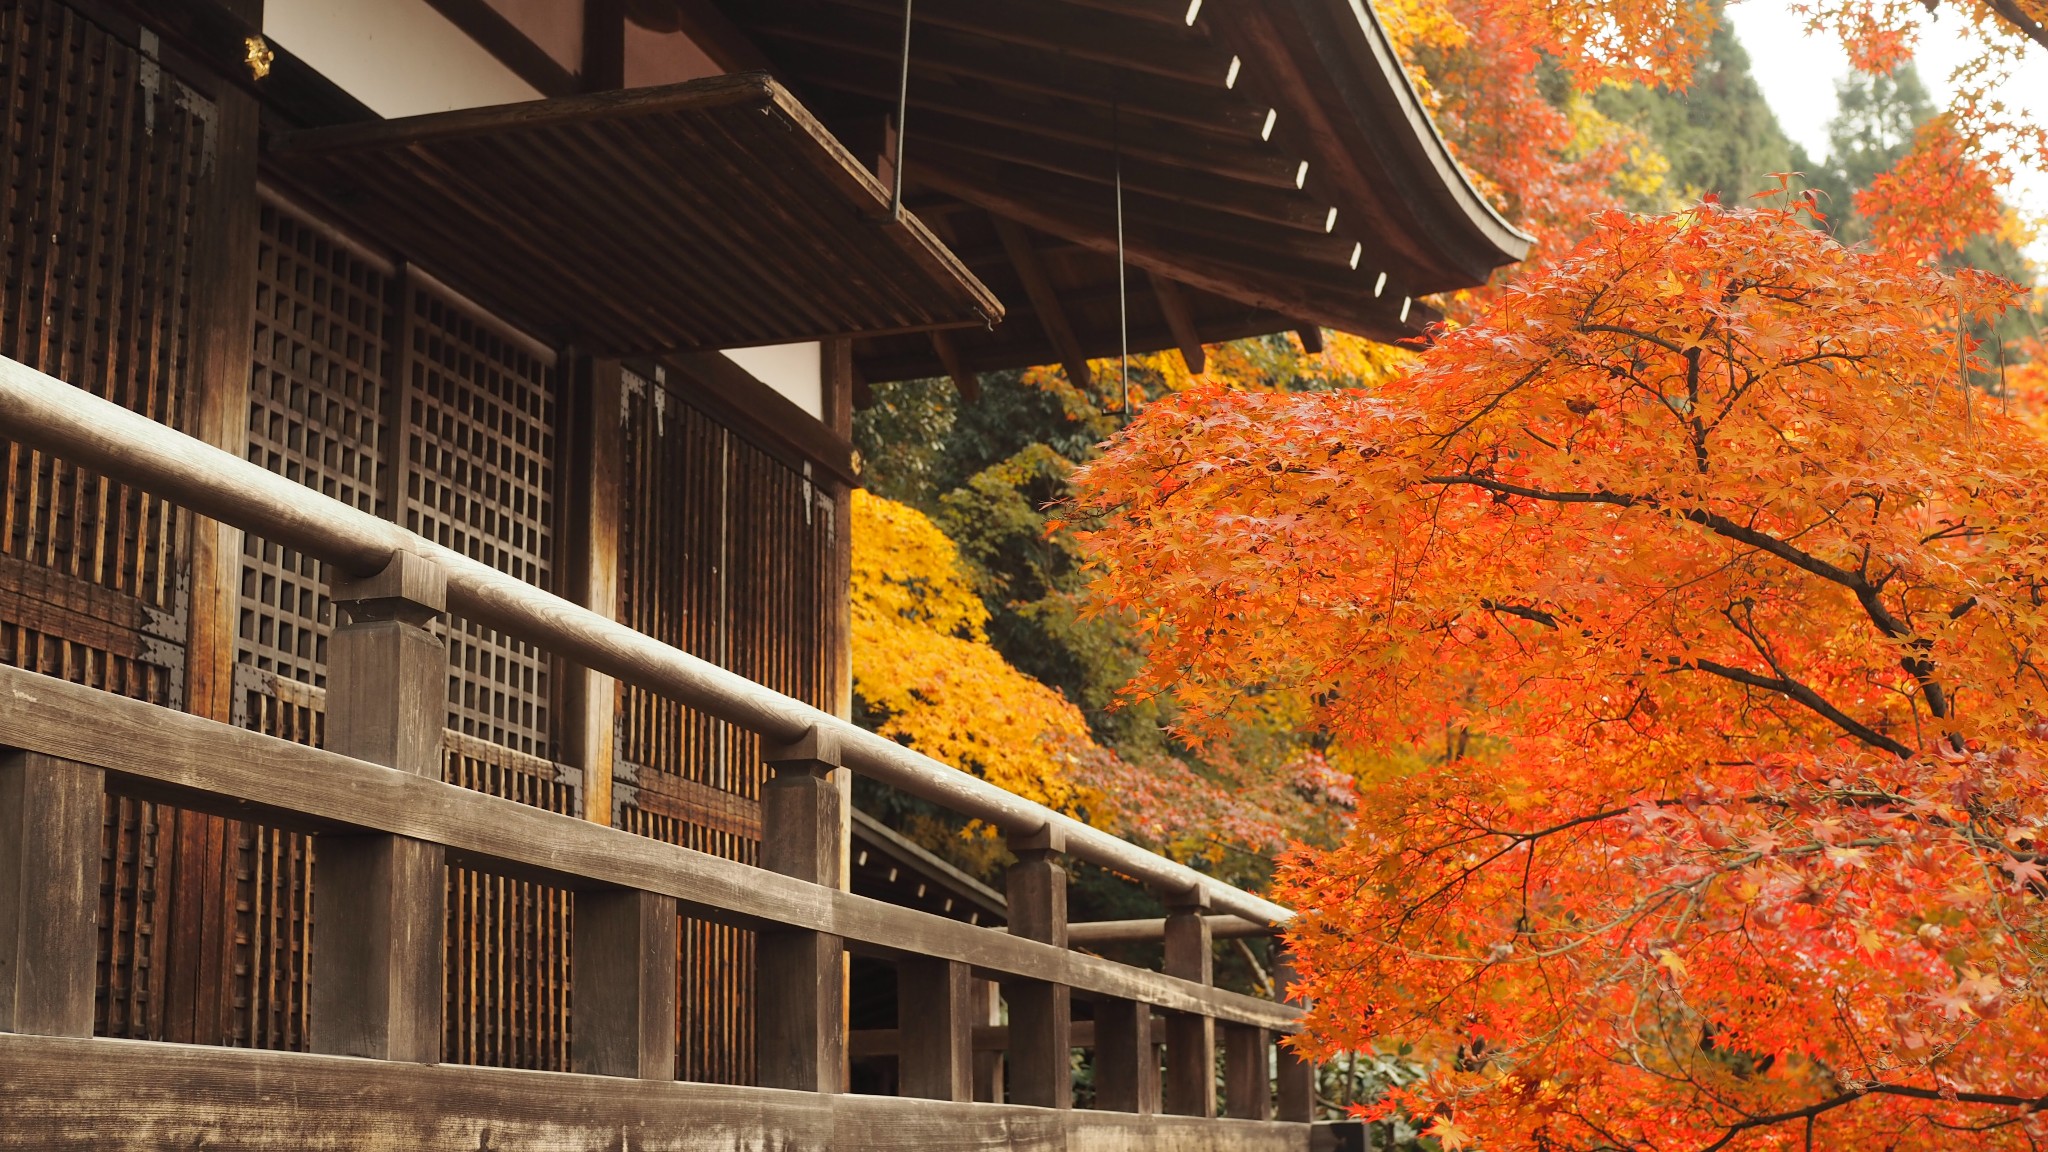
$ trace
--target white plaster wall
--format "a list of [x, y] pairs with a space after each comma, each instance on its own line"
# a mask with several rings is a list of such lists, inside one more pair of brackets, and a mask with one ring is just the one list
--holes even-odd
[[725, 350], [723, 354], [817, 419], [824, 419], [822, 371], [822, 345], [817, 342]]
[[263, 33], [383, 116], [395, 117], [537, 99], [540, 95], [422, 0], [265, 0]]

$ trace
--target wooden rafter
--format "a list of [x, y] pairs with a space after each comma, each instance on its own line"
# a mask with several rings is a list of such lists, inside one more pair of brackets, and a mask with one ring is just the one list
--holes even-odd
[[965, 368], [951, 334], [942, 330], [933, 330], [929, 334], [934, 353], [946, 371], [963, 400], [971, 403], [979, 400], [981, 393], [979, 377]]
[[1071, 322], [1057, 292], [1045, 272], [1031, 237], [1022, 226], [1004, 216], [991, 214], [991, 219], [1012, 265], [1023, 282], [1028, 296], [1046, 334], [1059, 354], [1070, 381], [1085, 390], [1092, 386], [1092, 375]]
[[485, 0], [428, 0], [429, 5], [517, 76], [545, 96], [564, 96], [579, 90], [577, 77]]
[[1150, 280], [1163, 317], [1172, 333], [1188, 371], [1198, 375], [1206, 371], [1206, 356], [1194, 318], [1180, 286], [1168, 277], [1152, 273]]

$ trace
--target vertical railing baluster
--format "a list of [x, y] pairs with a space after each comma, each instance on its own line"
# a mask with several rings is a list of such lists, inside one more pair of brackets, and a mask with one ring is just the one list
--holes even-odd
[[640, 891], [581, 892], [575, 896], [572, 947], [572, 1069], [582, 1073], [661, 1080], [676, 1078], [679, 911], [676, 898]]
[[[757, 948], [757, 1060], [760, 1086], [820, 1092], [838, 1092], [844, 1088], [844, 1005], [845, 983], [843, 942], [839, 937], [804, 929], [762, 931]], [[762, 867], [830, 888], [839, 887], [841, 794], [833, 774], [842, 764], [837, 735], [814, 728], [795, 744], [768, 749], [766, 758], [775, 775], [762, 787]]]
[[[1164, 1110], [1169, 1114], [1211, 1117], [1216, 1113], [1214, 1019], [1204, 1015], [1175, 1012], [1167, 1013], [1167, 1048]], [[1164, 940], [1164, 973], [1207, 986], [1213, 983], [1212, 931], [1205, 915], [1209, 907], [1208, 895], [1198, 888], [1168, 896]]]
[[1225, 1084], [1224, 1113], [1229, 1117], [1264, 1121], [1272, 1118], [1272, 1038], [1269, 1032], [1254, 1025], [1232, 1023], [1224, 1026]]
[[903, 958], [898, 965], [898, 1013], [900, 1094], [909, 1097], [965, 1102], [974, 1100], [972, 1034], [973, 993], [971, 972], [967, 964], [934, 957]]
[[[1065, 986], [1034, 980], [1018, 979], [1004, 982], [1004, 994], [1009, 1006], [1010, 1103], [1069, 1109], [1072, 1103], [1071, 1054], [1071, 990]], [[1063, 948], [1067, 947], [1067, 873], [1060, 859], [1065, 847], [1063, 834], [1049, 824], [1032, 833], [1010, 836], [1009, 847], [1018, 859], [1007, 875], [1009, 931], [1014, 935]]]
[[[445, 854], [442, 846], [389, 834], [321, 835], [316, 844], [314, 924], [310, 997], [310, 1044], [316, 1052], [425, 1063], [438, 1062], [442, 1051]], [[433, 562], [401, 551], [375, 576], [356, 578], [336, 573], [329, 594], [340, 616], [330, 644], [325, 744], [331, 751], [433, 779], [442, 775], [442, 739], [447, 713], [447, 654], [430, 627], [445, 608], [445, 572]]]
[[1102, 999], [1094, 1004], [1096, 1045], [1094, 1055], [1096, 1107], [1102, 1110], [1149, 1114], [1159, 1112], [1160, 1067], [1152, 1035], [1151, 1005], [1122, 999]]
[[[1291, 1122], [1312, 1122], [1315, 1117], [1315, 1097], [1316, 1067], [1314, 1062], [1298, 1056], [1290, 1046], [1281, 1044], [1277, 1055], [1278, 1119]], [[1276, 995], [1284, 1003], [1298, 981], [1292, 954], [1284, 945], [1276, 949], [1273, 973]]]
[[[35, 753], [11, 752], [0, 757], [0, 1032], [89, 1038], [94, 1031], [99, 862], [104, 785], [103, 770]], [[33, 708], [33, 701], [17, 701], [14, 706]]]

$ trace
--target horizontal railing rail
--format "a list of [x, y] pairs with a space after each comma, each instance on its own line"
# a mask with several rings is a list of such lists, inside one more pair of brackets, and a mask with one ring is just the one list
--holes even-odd
[[418, 535], [14, 361], [0, 357], [0, 435], [127, 482], [200, 513], [336, 565], [352, 576], [368, 577], [389, 569], [402, 554], [416, 556], [445, 571], [447, 609], [541, 646], [585, 667], [665, 696], [759, 734], [776, 746], [818, 738], [834, 744], [841, 763], [856, 772], [1016, 836], [1047, 835], [1069, 855], [1263, 926], [1276, 927], [1293, 918], [1291, 910], [1119, 839], [620, 624]]
[[104, 771], [125, 795], [327, 837], [376, 832], [445, 847], [448, 863], [577, 891], [628, 890], [672, 897], [687, 916], [758, 930], [799, 929], [839, 937], [853, 951], [877, 956], [937, 958], [967, 965], [983, 978], [1021, 978], [1275, 1032], [1294, 1031], [1299, 1009], [858, 895], [510, 800], [14, 668], [0, 665], [0, 745]]

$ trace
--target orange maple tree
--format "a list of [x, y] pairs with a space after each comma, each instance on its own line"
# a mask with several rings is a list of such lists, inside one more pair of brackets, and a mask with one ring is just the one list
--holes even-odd
[[1505, 289], [1473, 325], [1449, 333], [1405, 376], [1375, 389], [1293, 394], [1198, 389], [1157, 403], [1079, 477], [1103, 603], [1137, 614], [1151, 641], [1137, 691], [1172, 693], [1195, 731], [1224, 731], [1238, 712], [1276, 694], [1312, 702], [1319, 725], [1354, 749], [1444, 748], [1439, 761], [1362, 787], [1353, 832], [1336, 850], [1295, 852], [1280, 879], [1312, 1006], [1305, 1045], [1316, 1053], [1411, 1043], [1429, 1072], [1384, 1102], [1424, 1120], [1443, 1146], [1491, 1149], [2029, 1148], [2048, 1137], [2048, 502], [2048, 441], [1959, 380], [1976, 356], [1957, 320], [1992, 316], [2017, 296], [2003, 280], [1840, 247], [1790, 206], [1601, 219], [1578, 249]]

